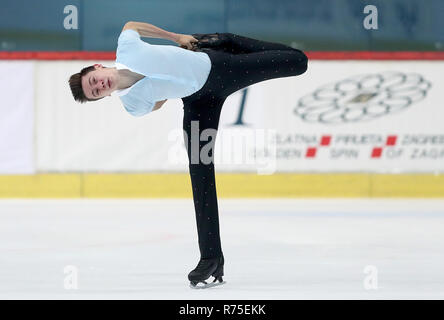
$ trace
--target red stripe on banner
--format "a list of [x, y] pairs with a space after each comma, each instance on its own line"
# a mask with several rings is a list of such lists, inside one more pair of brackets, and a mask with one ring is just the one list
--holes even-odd
[[[408, 52], [404, 51], [396, 52], [381, 52], [359, 51], [308, 51], [307, 56], [312, 60], [444, 60], [444, 51], [424, 52]], [[115, 52], [83, 51], [58, 52], [40, 51], [31, 51], [27, 52], [19, 51], [0, 51], [0, 60], [115, 60]]]

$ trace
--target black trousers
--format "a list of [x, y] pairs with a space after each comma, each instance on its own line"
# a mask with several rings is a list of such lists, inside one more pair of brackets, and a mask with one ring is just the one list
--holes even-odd
[[184, 111], [183, 125], [185, 144], [188, 153], [189, 169], [191, 180], [201, 258], [205, 259], [218, 257], [222, 255], [221, 243], [219, 229], [219, 221], [214, 162], [214, 147], [217, 130], [222, 107], [226, 98], [231, 94], [250, 85], [269, 79], [294, 76], [304, 73], [307, 68], [307, 56], [301, 51], [282, 44], [261, 41], [229, 33], [216, 34], [221, 41], [207, 49], [202, 41], [200, 50], [209, 54], [212, 66], [208, 79], [201, 89], [190, 96], [182, 98]]

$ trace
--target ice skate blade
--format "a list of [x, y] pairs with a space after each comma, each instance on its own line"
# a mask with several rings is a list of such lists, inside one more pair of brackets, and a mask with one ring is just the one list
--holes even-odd
[[190, 288], [195, 289], [205, 289], [214, 287], [222, 285], [226, 283], [227, 282], [224, 281], [220, 282], [213, 282], [211, 283], [201, 282], [194, 284], [191, 281], [190, 285]]

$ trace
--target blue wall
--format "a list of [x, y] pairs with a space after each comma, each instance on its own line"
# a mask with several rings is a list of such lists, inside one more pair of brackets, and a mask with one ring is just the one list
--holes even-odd
[[[182, 33], [230, 32], [265, 40], [281, 42], [295, 46], [305, 50], [444, 50], [444, 0], [255, 0], [0, 0], [0, 50], [115, 50], [116, 40], [124, 23], [130, 20], [148, 22], [173, 32]], [[366, 30], [362, 23], [364, 17], [363, 8], [367, 3], [377, 6], [379, 14], [379, 30]], [[71, 3], [79, 9], [79, 30], [65, 30], [63, 26], [64, 15], [63, 8]], [[167, 41], [150, 39], [151, 43], [167, 43]]]

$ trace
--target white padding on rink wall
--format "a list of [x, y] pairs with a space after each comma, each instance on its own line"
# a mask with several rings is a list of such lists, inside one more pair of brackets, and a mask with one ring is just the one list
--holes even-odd
[[33, 99], [34, 95], [34, 84], [33, 80], [34, 70], [34, 66], [32, 62], [10, 62], [0, 61], [0, 86], [2, 95], [1, 99], [0, 108], [0, 174], [31, 174], [35, 172], [34, 157], [34, 103]]
[[[305, 75], [267, 81], [251, 86], [245, 94], [240, 90], [227, 99], [221, 116], [215, 154], [217, 171], [288, 172], [435, 172], [444, 170], [444, 80], [440, 71], [444, 66], [443, 61], [311, 61]], [[74, 61], [37, 61], [35, 87], [37, 159], [38, 171], [152, 172], [157, 171], [187, 171], [187, 166], [182, 134], [182, 101], [178, 99], [168, 101], [162, 109], [139, 118], [128, 115], [117, 97], [110, 97], [97, 102], [82, 104], [74, 102], [67, 83], [69, 76], [92, 62]], [[109, 61], [103, 61], [104, 66], [113, 66]]]

